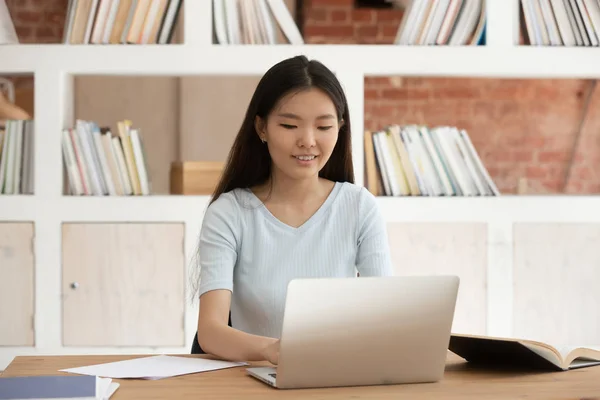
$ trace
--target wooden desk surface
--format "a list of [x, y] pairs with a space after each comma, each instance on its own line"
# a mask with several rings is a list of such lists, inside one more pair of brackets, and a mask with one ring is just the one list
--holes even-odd
[[[312, 398], [325, 399], [416, 399], [420, 398], [435, 399], [503, 399], [516, 398], [539, 399], [600, 399], [600, 366], [562, 372], [539, 372], [506, 370], [478, 369], [468, 365], [461, 358], [449, 356], [444, 380], [437, 383], [418, 384], [289, 390], [275, 389], [247, 375], [244, 367], [227, 369], [156, 380], [114, 380], [122, 384], [110, 400], [135, 399], [197, 399], [201, 398], [220, 399], [242, 399], [246, 400], [275, 398], [280, 399]], [[124, 356], [32, 356], [16, 357], [0, 377], [34, 375], [62, 375], [58, 370], [68, 368], [140, 357], [140, 355]], [[187, 355], [189, 357], [203, 357]]]

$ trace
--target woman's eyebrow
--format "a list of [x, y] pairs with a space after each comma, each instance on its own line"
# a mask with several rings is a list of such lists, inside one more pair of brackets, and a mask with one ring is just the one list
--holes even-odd
[[[291, 113], [281, 113], [277, 115], [280, 117], [300, 120], [303, 119], [299, 116], [295, 114]], [[331, 114], [325, 114], [318, 116], [317, 119], [334, 119], [335, 117]]]

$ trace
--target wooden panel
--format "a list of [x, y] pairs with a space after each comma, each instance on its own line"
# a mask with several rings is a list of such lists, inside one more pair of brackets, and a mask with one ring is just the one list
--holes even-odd
[[241, 125], [252, 95], [259, 81], [260, 76], [184, 76], [179, 79], [180, 91], [180, 153], [181, 161], [225, 161], [235, 138]]
[[558, 345], [600, 345], [600, 224], [586, 223], [519, 223], [514, 225], [514, 335], [518, 337], [532, 338], [549, 341]]
[[487, 226], [482, 223], [389, 223], [388, 228], [389, 239], [396, 275], [437, 275], [450, 274], [459, 276], [461, 280], [452, 330], [457, 333], [486, 334], [486, 306]]
[[34, 269], [33, 238], [34, 225], [30, 223], [0, 223], [0, 346], [34, 346], [34, 338], [33, 320], [34, 316]]
[[184, 344], [184, 276], [185, 266], [183, 250], [184, 234], [184, 225], [155, 223], [83, 224], [64, 224], [62, 228], [63, 324], [63, 345], [68, 346], [179, 346]]

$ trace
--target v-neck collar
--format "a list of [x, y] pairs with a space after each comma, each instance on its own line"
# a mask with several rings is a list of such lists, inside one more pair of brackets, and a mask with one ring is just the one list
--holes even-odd
[[318, 221], [327, 210], [333, 201], [334, 201], [342, 186], [342, 182], [334, 182], [334, 186], [322, 204], [304, 223], [297, 227], [292, 226], [282, 221], [273, 215], [261, 200], [248, 188], [246, 190], [248, 194], [251, 198], [252, 202], [256, 204], [266, 218], [276, 225], [284, 229], [294, 232], [300, 232], [305, 230]]

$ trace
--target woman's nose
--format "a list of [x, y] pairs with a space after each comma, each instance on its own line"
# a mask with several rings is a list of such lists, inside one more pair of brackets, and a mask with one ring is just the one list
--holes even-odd
[[301, 134], [298, 140], [298, 145], [301, 147], [311, 147], [315, 146], [315, 139], [314, 130], [311, 128], [307, 128], [301, 132]]

